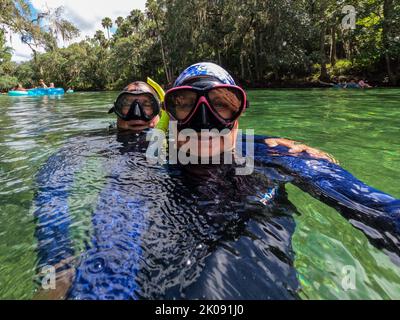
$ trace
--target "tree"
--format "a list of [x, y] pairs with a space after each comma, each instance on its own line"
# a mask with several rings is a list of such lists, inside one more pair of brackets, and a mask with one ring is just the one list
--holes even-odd
[[120, 16], [115, 20], [115, 24], [116, 24], [118, 28], [120, 28], [124, 22], [124, 18]]
[[162, 33], [161, 26], [165, 17], [165, 13], [162, 7], [165, 5], [162, 1], [150, 0], [146, 4], [147, 17], [154, 22], [154, 26], [157, 34], [157, 36], [160, 42], [162, 59], [167, 83], [171, 83], [172, 79], [166, 56], [166, 50], [164, 45]]
[[22, 42], [28, 45], [32, 51], [35, 59], [37, 54], [38, 48], [42, 47], [48, 50], [55, 50], [57, 47], [57, 35], [60, 34], [63, 40], [71, 40], [79, 35], [79, 30], [71, 23], [62, 17], [62, 8], [60, 7], [53, 10], [49, 9], [47, 11], [34, 13], [31, 11], [29, 3], [23, 0], [18, 0], [14, 1], [8, 0], [1, 0], [0, 5], [0, 25], [13, 31], [20, 34]]
[[[223, 65], [241, 82], [250, 86], [280, 85], [295, 81], [303, 82], [319, 78], [327, 81], [333, 75], [343, 75], [347, 76], [362, 75], [382, 84], [387, 77], [392, 85], [398, 83], [400, 78], [400, 3], [395, 0], [277, 0], [245, 0], [241, 1], [219, 0], [147, 0], [145, 13], [134, 9], [125, 17], [115, 19], [116, 31], [111, 35], [112, 22], [108, 17], [102, 20], [104, 31], [98, 30], [93, 37], [64, 48], [58, 46], [60, 40], [68, 41], [78, 34], [78, 30], [64, 19], [61, 9], [49, 10], [33, 15], [23, 1], [0, 0], [0, 26], [18, 32], [34, 52], [34, 59], [20, 67], [9, 61], [3, 64], [3, 73], [17, 78], [24, 82], [46, 75], [64, 86], [74, 85], [78, 89], [110, 89], [123, 87], [127, 82], [150, 75], [162, 82], [170, 83], [188, 65], [201, 61], [211, 61]], [[340, 26], [343, 16], [342, 9], [345, 4], [352, 4], [357, 8], [356, 30], [345, 30]], [[9, 59], [11, 51], [3, 45], [0, 51], [0, 59]], [[39, 48], [43, 48], [46, 53], [39, 53]], [[22, 9], [17, 9], [20, 3]]]
[[97, 30], [94, 36], [94, 39], [97, 40], [100, 45], [101, 46], [105, 48], [106, 48], [108, 44], [103, 32], [104, 31], [98, 30]]
[[104, 29], [106, 29], [108, 35], [108, 39], [110, 39], [110, 29], [112, 28], [113, 24], [111, 19], [107, 17], [102, 20], [102, 25]]
[[135, 30], [135, 32], [139, 32], [139, 29], [145, 18], [143, 13], [140, 10], [136, 9], [134, 10], [132, 10], [128, 16], [127, 19]]
[[394, 0], [383, 0], [383, 20], [382, 27], [383, 48], [386, 65], [389, 80], [393, 85], [397, 85], [397, 76], [392, 68], [392, 64], [394, 59], [392, 54], [394, 50], [393, 49], [393, 43], [396, 36], [399, 37], [400, 31], [398, 28], [395, 32], [395, 4]]

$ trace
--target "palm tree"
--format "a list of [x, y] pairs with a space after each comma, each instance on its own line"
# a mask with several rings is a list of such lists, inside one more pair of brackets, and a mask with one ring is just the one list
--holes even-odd
[[111, 29], [113, 25], [112, 21], [109, 17], [105, 17], [102, 21], [102, 24], [103, 28], [107, 30], [108, 38], [109, 40], [110, 38], [110, 29]]
[[139, 9], [135, 9], [131, 11], [128, 17], [127, 17], [135, 31], [138, 32], [139, 28], [139, 27], [144, 20], [144, 14]]
[[118, 28], [120, 28], [124, 21], [124, 18], [120, 16], [115, 20], [115, 24], [116, 24]]
[[94, 36], [94, 40], [95, 38], [99, 43], [101, 46], [106, 47], [107, 41], [105, 38], [103, 31], [99, 30], [97, 30]]

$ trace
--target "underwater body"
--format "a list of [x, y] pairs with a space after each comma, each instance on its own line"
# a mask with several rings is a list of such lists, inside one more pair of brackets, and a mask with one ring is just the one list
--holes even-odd
[[[384, 250], [395, 262], [399, 262], [400, 202], [394, 198], [369, 187], [338, 166], [323, 160], [313, 159], [306, 155], [295, 157], [281, 147], [271, 148], [262, 143], [263, 137], [257, 137], [255, 145], [255, 172], [247, 176], [235, 176], [235, 165], [149, 165], [146, 158], [146, 133], [138, 134], [121, 133], [102, 137], [87, 137], [71, 148], [65, 147], [50, 159], [37, 175], [38, 187], [34, 214], [38, 221], [36, 232], [40, 260], [39, 268], [50, 265], [74, 270], [74, 277], [67, 295], [68, 299], [297, 299], [300, 286], [294, 264], [292, 237], [296, 227], [294, 217], [298, 213], [296, 208], [288, 199], [284, 185], [289, 181], [333, 207], [369, 237], [372, 244]], [[74, 213], [68, 200], [68, 193], [78, 188], [83, 197], [97, 198], [97, 205], [87, 211], [84, 220], [81, 215], [78, 220], [89, 222], [84, 234], [74, 235]], [[96, 167], [99, 184], [90, 192], [90, 186], [80, 186], [75, 176], [84, 173], [87, 165]], [[384, 231], [379, 239], [370, 233], [373, 226], [378, 226]], [[81, 241], [81, 252], [77, 253], [73, 245]]]

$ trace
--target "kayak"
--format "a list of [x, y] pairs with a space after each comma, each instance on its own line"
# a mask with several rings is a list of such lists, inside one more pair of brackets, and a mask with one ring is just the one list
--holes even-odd
[[35, 89], [30, 89], [26, 91], [9, 91], [8, 94], [10, 96], [36, 96], [55, 95], [62, 95], [65, 93], [63, 88], [37, 88]]
[[9, 91], [8, 94], [10, 96], [27, 96], [29, 95], [29, 91]]

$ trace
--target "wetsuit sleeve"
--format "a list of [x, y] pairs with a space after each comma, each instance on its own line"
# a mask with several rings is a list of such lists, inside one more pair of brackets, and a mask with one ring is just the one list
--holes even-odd
[[35, 196], [33, 213], [36, 220], [36, 229], [35, 233], [38, 243], [38, 249], [39, 267], [48, 266], [54, 266], [66, 259], [74, 255], [70, 233], [71, 217], [69, 213], [68, 197], [70, 189], [73, 183], [74, 174], [80, 166], [78, 158], [68, 156], [68, 151], [64, 150], [50, 157], [46, 163], [39, 171], [36, 177], [37, 190]]
[[255, 138], [255, 163], [276, 167], [294, 178], [293, 183], [313, 196], [325, 202], [336, 209], [356, 227], [364, 232], [375, 246], [385, 248], [393, 252], [400, 253], [400, 200], [367, 185], [339, 166], [323, 159], [315, 159], [304, 153], [298, 156], [288, 153], [288, 148], [280, 146], [272, 148], [265, 144], [263, 139]]

